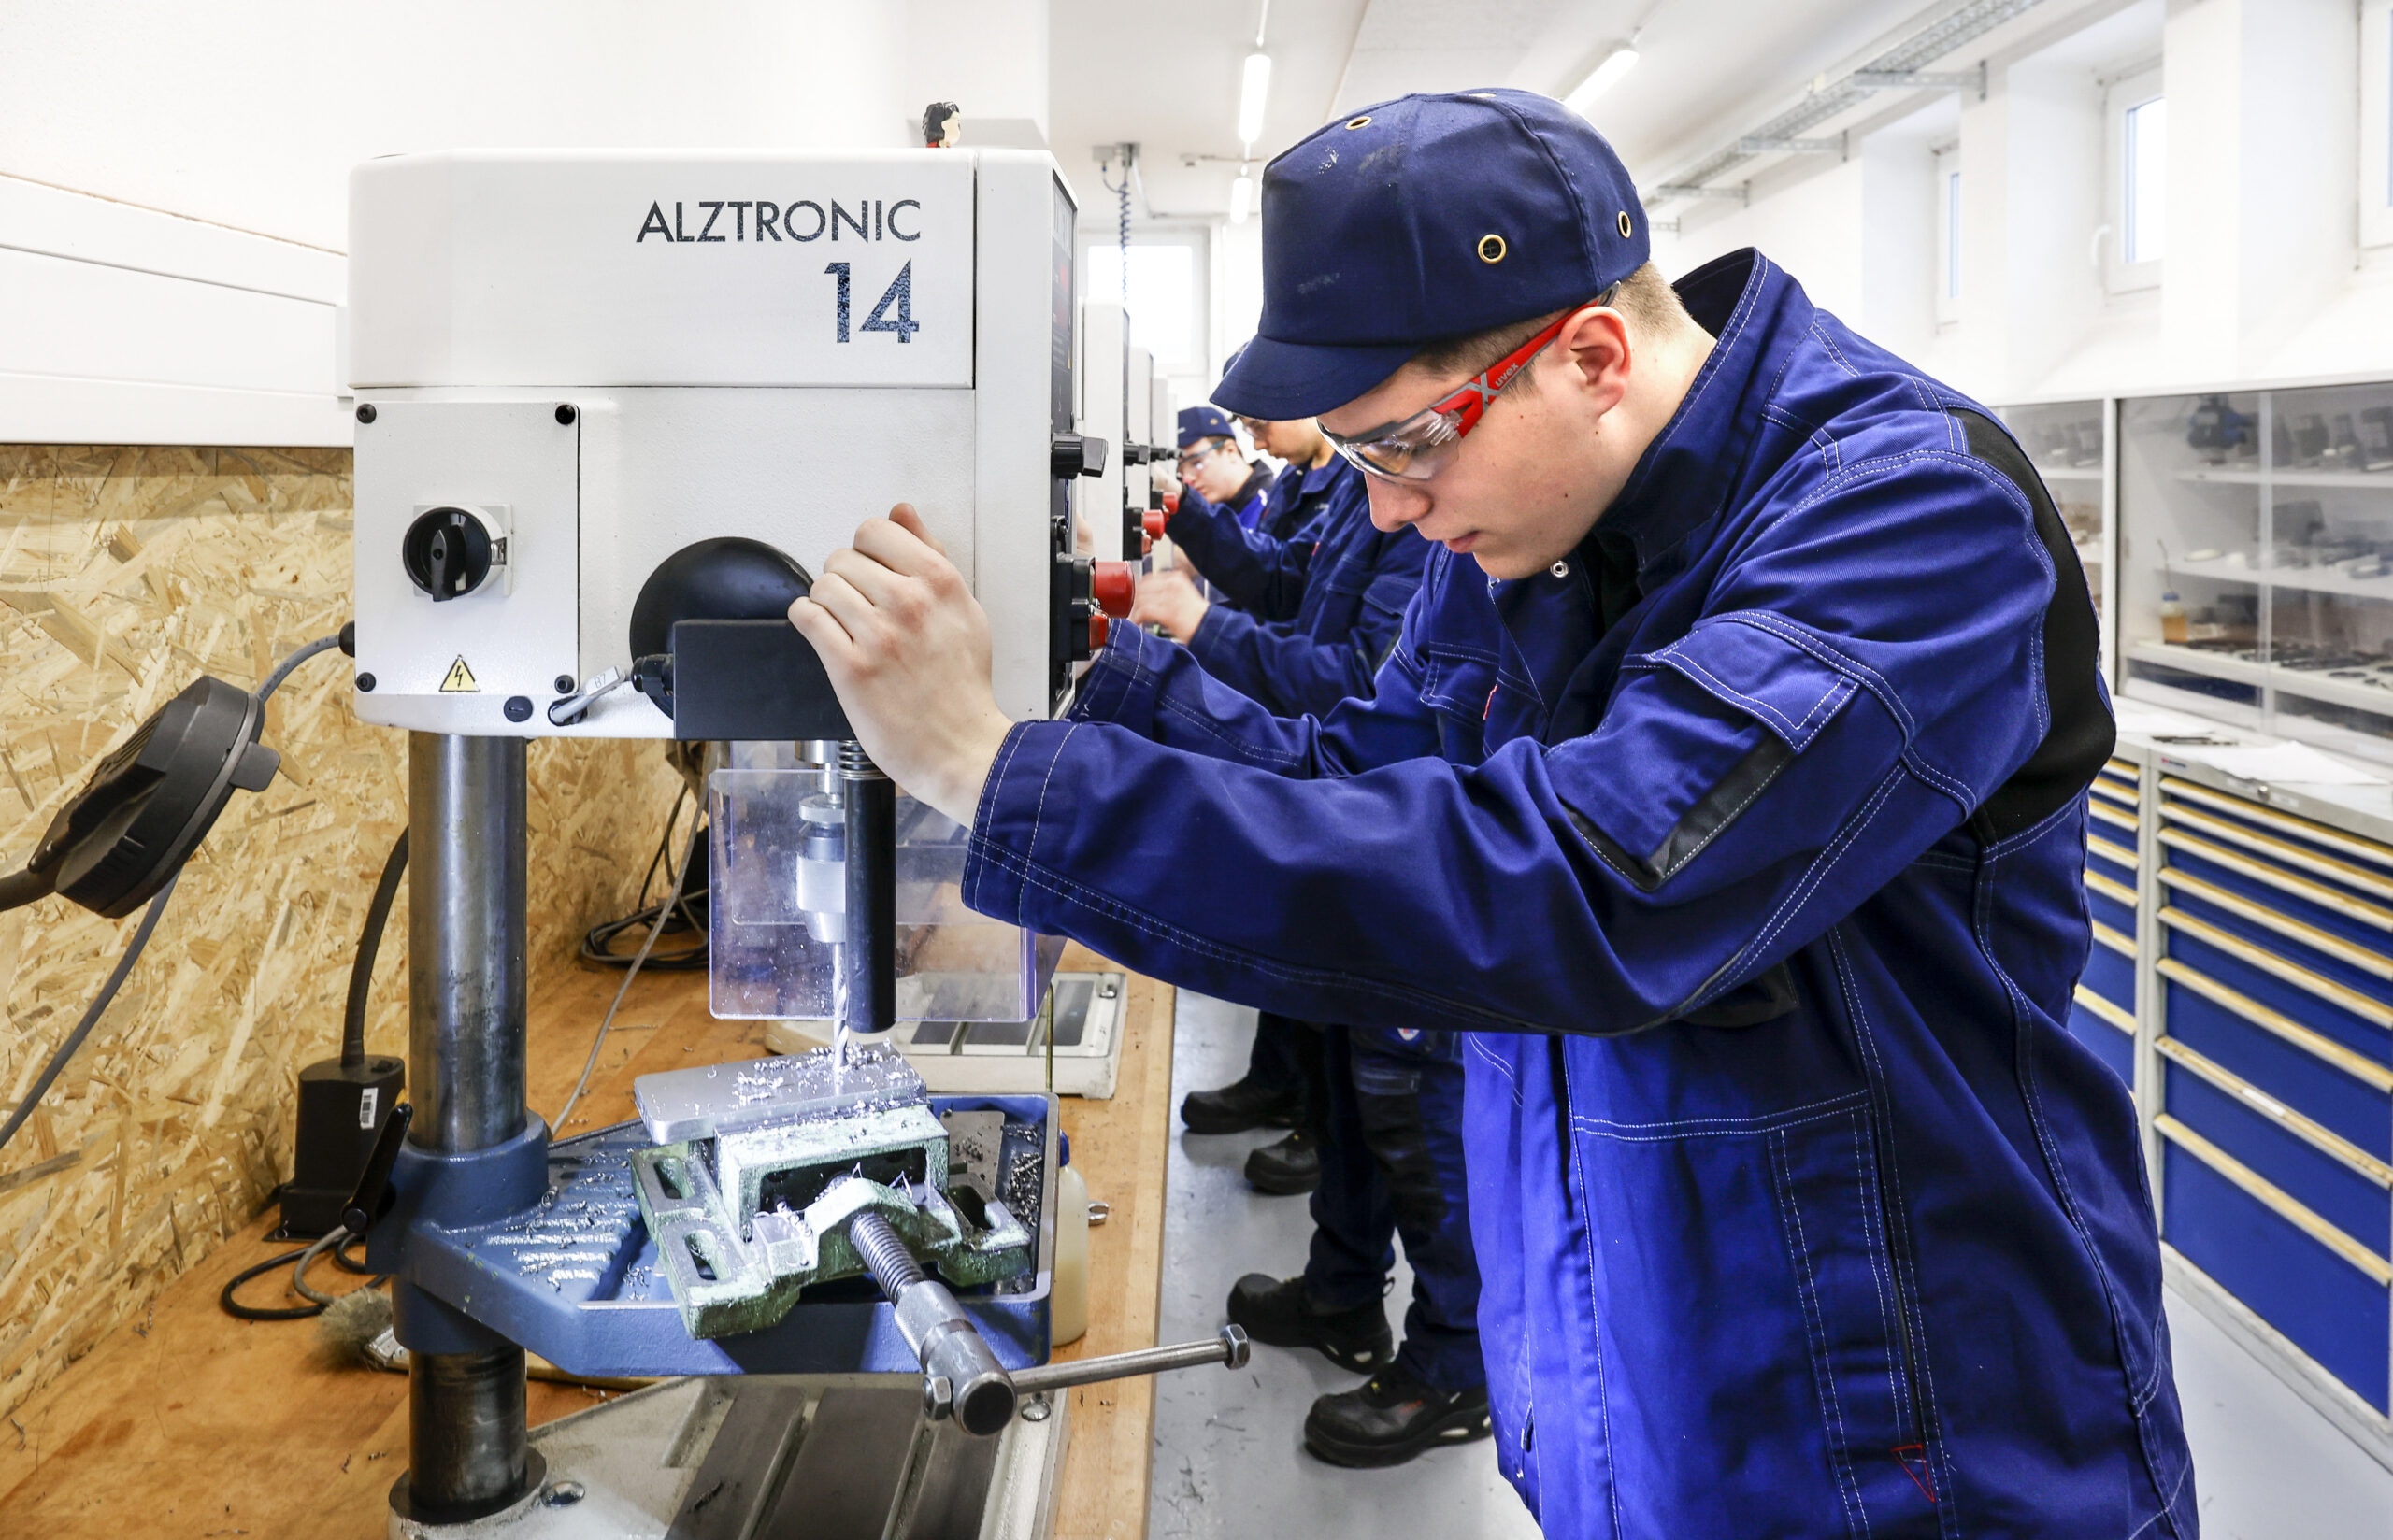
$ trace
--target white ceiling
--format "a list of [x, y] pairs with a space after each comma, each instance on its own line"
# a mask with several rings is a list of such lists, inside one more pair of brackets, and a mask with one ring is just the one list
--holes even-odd
[[1050, 141], [1090, 207], [1105, 200], [1090, 147], [1125, 140], [1139, 142], [1148, 207], [1159, 217], [1216, 218], [1225, 211], [1239, 151], [1234, 126], [1240, 60], [1252, 50], [1263, 4], [1269, 3], [1265, 42], [1275, 70], [1258, 161], [1364, 104], [1408, 93], [1507, 84], [1560, 94], [1582, 78], [1615, 40], [1636, 35], [1641, 61], [1592, 111], [1641, 183], [1652, 181], [1714, 148], [1796, 98], [1816, 73], [1852, 62], [1875, 40], [1915, 19], [1954, 9], [1951, 0], [1052, 0]]

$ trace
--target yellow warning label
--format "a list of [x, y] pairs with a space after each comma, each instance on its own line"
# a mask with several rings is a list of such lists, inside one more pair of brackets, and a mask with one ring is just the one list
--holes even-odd
[[479, 692], [479, 684], [463, 656], [459, 655], [445, 675], [439, 686], [440, 692]]

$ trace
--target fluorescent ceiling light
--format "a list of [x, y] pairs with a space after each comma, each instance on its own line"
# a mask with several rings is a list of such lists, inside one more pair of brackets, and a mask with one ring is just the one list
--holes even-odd
[[1234, 224], [1242, 224], [1252, 212], [1254, 188], [1254, 178], [1242, 171], [1233, 182], [1230, 194], [1229, 220]]
[[1597, 100], [1629, 72], [1639, 61], [1640, 55], [1635, 48], [1624, 43], [1614, 47], [1587, 77], [1565, 97], [1565, 105], [1583, 117]]
[[1238, 121], [1238, 135], [1242, 143], [1250, 146], [1261, 137], [1266, 102], [1271, 68], [1271, 60], [1266, 52], [1256, 51], [1247, 56], [1243, 65]]

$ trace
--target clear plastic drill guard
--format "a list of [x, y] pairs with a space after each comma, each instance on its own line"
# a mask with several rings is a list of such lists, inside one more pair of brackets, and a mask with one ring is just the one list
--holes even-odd
[[[831, 1020], [837, 1016], [844, 920], [844, 834], [840, 780], [833, 768], [796, 761], [786, 746], [741, 744], [734, 766], [709, 777], [711, 1013], [724, 1019]], [[896, 892], [897, 1017], [906, 1020], [1022, 1021], [1035, 1017], [1057, 966], [1064, 942], [971, 912], [960, 897], [968, 831], [901, 792], [896, 803]]]

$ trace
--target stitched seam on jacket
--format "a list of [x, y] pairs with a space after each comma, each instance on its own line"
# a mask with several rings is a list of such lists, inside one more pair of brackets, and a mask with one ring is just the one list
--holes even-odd
[[1819, 1109], [1798, 1116], [1790, 1114], [1769, 1115], [1770, 1120], [1740, 1127], [1703, 1128], [1675, 1124], [1643, 1125], [1611, 1125], [1600, 1119], [1583, 1119], [1573, 1115], [1572, 1129], [1590, 1137], [1628, 1144], [1670, 1143], [1708, 1137], [1739, 1138], [1761, 1136], [1829, 1119], [1852, 1110], [1852, 1104], [1864, 1093], [1856, 1092], [1830, 1103], [1816, 1104]]
[[[1617, 1482], [1612, 1469], [1612, 1446], [1602, 1337], [1608, 1312], [1592, 1309], [1597, 1376], [1598, 1414], [1603, 1440], [1603, 1475], [1607, 1500], [1612, 1518], [1612, 1534], [1616, 1537], [1623, 1533], [1618, 1509]], [[1581, 1226], [1590, 1306], [1595, 1304], [1597, 1266], [1594, 1244], [1595, 1208], [1586, 1177], [1586, 1162], [1582, 1150], [1572, 1144], [1564, 1152], [1567, 1165], [1576, 1176], [1583, 1219]], [[1574, 1126], [1577, 1119], [1569, 1113], [1572, 1096], [1567, 1056], [1555, 1053], [1563, 1111]], [[1532, 1376], [1531, 1402], [1536, 1400]]]
[[2026, 845], [2032, 843], [2059, 820], [2082, 812], [2084, 801], [2082, 796], [2064, 803], [2032, 826], [1985, 848], [1987, 859], [1997, 859], [2015, 852]]
[[[1910, 1304], [1903, 1294], [1901, 1259], [1895, 1248], [1896, 1237], [1891, 1229], [1888, 1235], [1888, 1262], [1895, 1282], [1907, 1362], [1913, 1362], [1924, 1380], [1927, 1405], [1914, 1407], [1922, 1446], [1922, 1460], [1939, 1478], [1942, 1499], [1930, 1499], [1939, 1515], [1940, 1527], [1947, 1536], [1958, 1536], [1958, 1490], [1953, 1485], [1950, 1460], [1945, 1459], [1941, 1431], [1930, 1423], [1930, 1409], [1936, 1403], [1931, 1357], [1927, 1341], [1925, 1305], [1919, 1312], [1915, 1361], [1907, 1348], [1912, 1340]], [[1853, 979], [1841, 930], [1831, 926], [1827, 935], [1835, 973], [1852, 1016], [1854, 1034], [1874, 1069], [1876, 1083], [1885, 1082], [1885, 1070]], [[1881, 1205], [1882, 1214], [1901, 1215], [1903, 1191], [1894, 1141], [1889, 1137], [1886, 1152], [1886, 1170], [1879, 1175], [1889, 1202]], [[1905, 1249], [1910, 1246], [1907, 1224], [1900, 1239]]]
[[1816, 1277], [1793, 1187], [1793, 1178], [1782, 1131], [1773, 1131], [1767, 1139], [1767, 1155], [1778, 1182], [1777, 1199], [1783, 1223], [1790, 1225], [1793, 1233], [1786, 1238], [1798, 1289], [1798, 1303], [1804, 1317], [1807, 1343], [1823, 1413], [1836, 1433], [1829, 1451], [1840, 1499], [1845, 1512], [1847, 1533], [1868, 1534], [1867, 1515], [1856, 1512], [1858, 1494], [1851, 1462], [1853, 1436], [1845, 1422], [1827, 1351]]
[[[1025, 887], [1035, 886], [1078, 906], [1173, 944], [1199, 957], [1293, 985], [1347, 988], [1415, 1008], [1446, 1012], [1458, 1020], [1484, 1025], [1461, 1028], [1569, 1035], [1567, 1028], [1492, 1011], [1465, 1000], [1357, 975], [1293, 966], [1242, 948], [1225, 947], [1027, 862], [1009, 848], [976, 834], [973, 848], [986, 850], [986, 860], [1013, 873]], [[1027, 928], [1027, 919], [1016, 920]]]
[[1035, 861], [1036, 845], [1043, 821], [1043, 810], [1048, 792], [1052, 787], [1055, 768], [1070, 737], [1078, 730], [1076, 724], [1068, 728], [1058, 740], [1047, 771], [1042, 774], [1039, 794], [1034, 812], [1034, 820], [1025, 850], [1025, 856]]
[[[1863, 1219], [1870, 1262], [1872, 1280], [1880, 1312], [1880, 1327], [1891, 1347], [1897, 1340], [1898, 1321], [1889, 1309], [1890, 1298], [1899, 1299], [1889, 1274], [1891, 1263], [1876, 1171], [1869, 1157], [1864, 1120], [1856, 1119], [1852, 1129], [1856, 1176], [1864, 1179]], [[1890, 1353], [1886, 1366], [1890, 1407], [1899, 1408], [1905, 1403], [1894, 1358]]]
[[1596, 1118], [1578, 1119], [1591, 1125], [1591, 1130], [1607, 1129], [1639, 1132], [1663, 1132], [1681, 1129], [1704, 1129], [1726, 1133], [1765, 1134], [1782, 1125], [1784, 1119], [1800, 1118], [1808, 1120], [1812, 1115], [1845, 1110], [1866, 1099], [1867, 1092], [1859, 1090], [1771, 1112], [1741, 1117], [1712, 1117], [1631, 1123]]
[[[1734, 688], [1688, 653], [1666, 650], [1664, 654], [1675, 666], [1695, 673], [1719, 693], [1746, 707], [1751, 714], [1780, 728], [1784, 737], [1799, 740], [1791, 746], [1798, 749], [1808, 745], [1809, 735], [1805, 731], [1833, 697], [1839, 706], [1857, 689], [1851, 677], [1841, 675], [1815, 700], [1800, 720], [1790, 720], [1784, 712], [1770, 704]], [[1832, 716], [1835, 709], [1831, 706], [1827, 714]]]
[[1523, 1098], [1519, 1084], [1511, 1068], [1481, 1043], [1474, 1033], [1470, 1036], [1467, 1047], [1504, 1078], [1508, 1086], [1511, 1099], [1515, 1107], [1523, 1106]]
[[1891, 769], [1863, 806], [1858, 808], [1828, 848], [1817, 856], [1756, 934], [1738, 955], [1741, 958], [1764, 955], [1777, 934], [1825, 879], [1827, 874], [1858, 838], [1889, 799], [1901, 776], [1900, 768]]
[[2182, 1497], [2186, 1480], [2191, 1471], [2191, 1465], [2188, 1462], [2181, 1467], [2169, 1495], [2158, 1511], [2149, 1517], [2127, 1536], [2125, 1540], [2134, 1540], [2164, 1519], [2169, 1519], [2172, 1532], [2177, 1528], [2174, 1519], [2174, 1510]]
[[1271, 768], [1291, 766], [1298, 763], [1298, 756], [1278, 749], [1254, 744], [1223, 729], [1215, 720], [1167, 695], [1157, 695], [1157, 708], [1195, 730], [1230, 749], [1235, 759], [1260, 767]]
[[1772, 785], [1792, 759], [1791, 755], [1770, 768], [1766, 776], [1733, 807], [1729, 809], [1704, 837], [1667, 867], [1657, 868], [1658, 877], [1656, 888], [1682, 870], [1732, 826], [1744, 810]]

